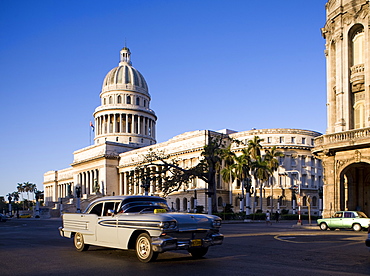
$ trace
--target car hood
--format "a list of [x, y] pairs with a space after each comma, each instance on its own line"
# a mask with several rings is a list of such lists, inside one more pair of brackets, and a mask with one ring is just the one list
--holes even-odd
[[168, 213], [164, 215], [169, 218], [174, 219], [178, 222], [177, 223], [179, 230], [190, 230], [199, 229], [197, 230], [204, 229], [208, 229], [213, 228], [213, 224], [212, 222], [216, 219], [222, 220], [219, 217], [211, 215], [200, 214], [184, 213]]
[[120, 216], [119, 220], [121, 219], [131, 221], [142, 221], [140, 222], [149, 221], [168, 221], [177, 220], [177, 226], [180, 231], [201, 230], [207, 230], [213, 228], [213, 222], [215, 219], [222, 220], [218, 217], [213, 215], [202, 214], [188, 213], [184, 213], [170, 212], [168, 213], [159, 213], [155, 214], [153, 213], [133, 214], [135, 213], [129, 214], [124, 214]]

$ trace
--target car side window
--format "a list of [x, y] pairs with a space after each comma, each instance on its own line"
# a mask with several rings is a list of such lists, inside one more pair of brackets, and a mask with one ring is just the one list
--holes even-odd
[[102, 212], [103, 203], [99, 203], [97, 204], [93, 207], [89, 213], [91, 214], [95, 214], [99, 216], [101, 216]]
[[344, 218], [354, 218], [354, 217], [353, 213], [349, 212], [345, 212], [344, 214]]
[[343, 214], [340, 212], [334, 214], [334, 218], [342, 218]]
[[104, 207], [103, 215], [105, 216], [109, 216], [112, 215], [108, 213], [108, 210], [112, 210], [116, 212], [117, 212], [117, 207], [118, 209], [119, 202], [105, 202]]

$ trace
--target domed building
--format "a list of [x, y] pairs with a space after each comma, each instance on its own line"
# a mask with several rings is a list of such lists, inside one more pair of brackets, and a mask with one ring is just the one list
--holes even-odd
[[[164, 152], [171, 158], [181, 159], [180, 166], [187, 168], [197, 165], [202, 159], [202, 152], [210, 136], [221, 135], [244, 142], [244, 147], [255, 135], [265, 140], [261, 144], [264, 150], [276, 146], [285, 156], [279, 159], [279, 169], [273, 176], [274, 182], [261, 185], [252, 180], [253, 198], [242, 197], [244, 190], [240, 182], [226, 183], [218, 172], [216, 176], [216, 195], [217, 207], [221, 212], [226, 204], [233, 205], [235, 211], [255, 212], [259, 209], [273, 211], [285, 209], [291, 213], [297, 213], [298, 203], [292, 187], [298, 184], [301, 188], [303, 214], [307, 213], [310, 198], [312, 200], [311, 209], [313, 215], [319, 215], [321, 208], [319, 193], [322, 183], [322, 172], [321, 161], [312, 156], [313, 140], [321, 134], [313, 131], [296, 129], [267, 129], [238, 132], [226, 129], [221, 131], [197, 130], [180, 134], [163, 143], [156, 144], [156, 115], [150, 108], [151, 98], [146, 81], [140, 72], [132, 66], [130, 49], [124, 47], [120, 52], [120, 61], [118, 66], [109, 71], [104, 79], [100, 95], [101, 103], [93, 112], [95, 132], [94, 144], [74, 152], [73, 162], [69, 168], [56, 171], [50, 171], [44, 174], [44, 191], [45, 203], [57, 212], [63, 211], [76, 212], [75, 198], [79, 189], [81, 191], [82, 207], [98, 196], [113, 195], [138, 195], [146, 193], [162, 196], [161, 179], [154, 178], [147, 183], [145, 189], [137, 167], [142, 162], [141, 158], [147, 154], [149, 150]], [[207, 184], [202, 179], [193, 179], [192, 183], [183, 186], [179, 191], [169, 194], [168, 201], [173, 209], [180, 211], [193, 211], [198, 205], [208, 211], [209, 203], [207, 198], [208, 190]], [[237, 154], [241, 153], [242, 145], [231, 149]], [[150, 168], [151, 171], [160, 168], [159, 164]]]
[[139, 71], [134, 68], [131, 63], [131, 54], [129, 49], [125, 47], [120, 52], [120, 61], [119, 66], [112, 69], [105, 77], [100, 95], [101, 101], [101, 105], [96, 109], [94, 114], [96, 130], [95, 137], [95, 143], [97, 144], [108, 141], [134, 145], [138, 147], [155, 144], [155, 129], [156, 117], [154, 111], [149, 108], [151, 99], [146, 82], [144, 78]]
[[117, 169], [119, 158], [119, 154], [156, 143], [155, 128], [157, 118], [154, 111], [149, 108], [151, 99], [145, 79], [139, 71], [132, 66], [130, 49], [124, 47], [120, 52], [120, 61], [118, 66], [109, 71], [104, 79], [100, 95], [101, 105], [97, 107], [93, 115], [95, 123], [90, 125], [95, 128], [94, 145], [75, 151], [73, 163], [70, 168], [57, 171], [49, 171], [44, 176], [44, 191], [46, 201], [54, 202], [73, 197], [77, 186], [80, 186], [83, 197], [87, 199], [90, 195], [101, 194], [118, 194], [118, 176]]

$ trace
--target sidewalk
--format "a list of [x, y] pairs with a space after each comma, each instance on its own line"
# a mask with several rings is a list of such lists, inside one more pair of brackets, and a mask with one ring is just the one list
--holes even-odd
[[[281, 220], [277, 223], [274, 221], [272, 221], [272, 225], [282, 225], [286, 226], [291, 225], [292, 228], [307, 229], [319, 229], [319, 228], [316, 223], [316, 221], [311, 221], [311, 223], [310, 225], [308, 221], [302, 221], [302, 224], [300, 225], [297, 224], [297, 221], [293, 220]], [[222, 220], [222, 224], [244, 224], [242, 223], [249, 224], [253, 224], [266, 223], [265, 220]]]

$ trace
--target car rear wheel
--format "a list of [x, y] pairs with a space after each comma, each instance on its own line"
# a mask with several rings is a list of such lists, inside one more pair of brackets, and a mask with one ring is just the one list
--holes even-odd
[[187, 251], [192, 255], [193, 258], [200, 258], [204, 256], [208, 251], [208, 247], [206, 248], [192, 248]]
[[74, 245], [77, 251], [81, 252], [84, 251], [88, 250], [89, 246], [89, 245], [84, 243], [84, 239], [82, 234], [80, 233], [76, 233], [74, 236]]
[[356, 231], [361, 231], [362, 229], [361, 225], [359, 224], [354, 224], [352, 227], [353, 230]]
[[328, 228], [327, 224], [323, 222], [323, 223], [320, 224], [320, 229], [323, 231], [327, 230]]
[[154, 252], [151, 243], [151, 239], [149, 235], [145, 233], [141, 233], [138, 237], [136, 241], [136, 254], [138, 259], [142, 262], [146, 262], [155, 261], [158, 256], [158, 252]]

